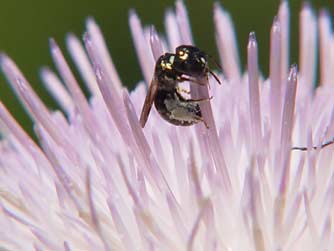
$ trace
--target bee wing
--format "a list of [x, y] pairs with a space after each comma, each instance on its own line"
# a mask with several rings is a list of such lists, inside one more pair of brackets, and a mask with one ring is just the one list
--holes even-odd
[[158, 88], [158, 82], [156, 78], [153, 78], [149, 87], [147, 95], [144, 102], [139, 121], [142, 128], [144, 128], [145, 125], [147, 121], [150, 111], [156, 95]]

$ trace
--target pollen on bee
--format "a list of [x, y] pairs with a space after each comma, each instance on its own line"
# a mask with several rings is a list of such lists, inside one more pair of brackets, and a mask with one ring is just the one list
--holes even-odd
[[175, 61], [170, 59], [169, 62], [163, 61], [162, 60], [160, 64], [163, 69], [166, 69], [171, 70], [172, 68], [172, 63], [174, 63], [170, 61]]
[[188, 53], [182, 53], [182, 56], [181, 54], [179, 58], [183, 60], [186, 60], [188, 57]]
[[170, 71], [172, 69], [172, 65], [170, 63], [166, 63], [168, 64], [165, 64], [165, 68], [169, 69]]

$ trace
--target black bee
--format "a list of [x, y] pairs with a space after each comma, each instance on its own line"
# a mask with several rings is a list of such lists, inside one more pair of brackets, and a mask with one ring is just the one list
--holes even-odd
[[181, 94], [182, 89], [178, 88], [178, 83], [189, 79], [183, 77], [184, 74], [176, 71], [173, 64], [175, 59], [175, 54], [167, 53], [159, 58], [156, 63], [154, 75], [152, 80], [141, 112], [140, 121], [141, 126], [144, 127], [148, 118], [153, 102], [160, 115], [167, 121], [175, 125], [188, 126], [202, 121], [207, 126], [203, 119], [199, 104], [200, 101], [207, 100], [205, 99], [196, 100], [184, 98]]
[[[175, 125], [184, 126], [189, 126], [202, 121], [208, 129], [208, 124], [204, 121], [199, 104], [200, 102], [209, 100], [212, 98], [196, 99], [188, 99], [182, 96], [181, 92], [184, 91], [177, 85], [181, 82], [186, 81], [190, 81], [201, 85], [205, 85], [205, 83], [199, 80], [207, 76], [208, 72], [211, 72], [208, 67], [207, 59], [207, 55], [196, 47], [183, 45], [176, 48], [176, 54], [170, 53], [166, 53], [157, 60], [155, 67], [154, 75], [152, 80], [141, 112], [140, 121], [141, 126], [144, 127], [148, 118], [152, 106], [154, 102], [156, 108], [160, 115], [167, 121]], [[178, 53], [183, 49], [189, 49], [183, 53]]]

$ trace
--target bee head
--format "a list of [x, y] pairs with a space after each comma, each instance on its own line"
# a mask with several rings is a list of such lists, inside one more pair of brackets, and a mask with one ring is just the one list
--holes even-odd
[[178, 47], [177, 46], [174, 62], [174, 66], [176, 70], [184, 74], [196, 77], [201, 77], [205, 76], [208, 71], [208, 58], [207, 54], [196, 47], [195, 46], [187, 45], [182, 45]]

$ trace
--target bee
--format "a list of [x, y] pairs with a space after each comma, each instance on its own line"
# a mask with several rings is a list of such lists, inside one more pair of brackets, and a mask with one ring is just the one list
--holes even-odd
[[183, 45], [176, 48], [176, 53], [166, 53], [159, 57], [156, 63], [153, 77], [142, 109], [139, 122], [142, 127], [144, 127], [147, 121], [152, 105], [154, 104], [161, 117], [170, 123], [179, 126], [189, 126], [201, 122], [208, 128], [209, 127], [203, 118], [199, 103], [204, 101], [208, 101], [213, 97], [200, 99], [188, 99], [182, 96], [182, 92], [188, 92], [181, 89], [178, 85], [181, 82], [186, 81], [190, 81], [196, 84], [203, 85], [207, 84], [200, 79], [207, 78], [208, 72], [212, 72], [208, 69], [207, 55], [196, 47], [187, 45]]

